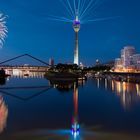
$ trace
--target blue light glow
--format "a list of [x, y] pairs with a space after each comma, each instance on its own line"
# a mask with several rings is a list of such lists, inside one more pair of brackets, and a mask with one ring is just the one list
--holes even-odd
[[72, 124], [72, 135], [76, 136], [79, 135], [80, 131], [80, 127], [79, 124], [75, 123], [76, 124]]

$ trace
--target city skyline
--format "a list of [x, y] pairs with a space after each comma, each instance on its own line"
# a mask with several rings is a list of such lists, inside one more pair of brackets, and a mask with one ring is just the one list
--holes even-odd
[[[29, 53], [42, 59], [46, 61], [50, 58], [54, 59], [56, 63], [63, 63], [68, 62], [73, 63], [74, 38], [74, 32], [71, 27], [71, 24], [67, 24], [56, 22], [51, 21], [47, 19], [47, 15], [52, 13], [57, 14], [57, 12], [63, 13], [64, 9], [60, 2], [57, 2], [49, 0], [33, 1], [21, 0], [20, 2], [17, 0], [13, 0], [11, 3], [6, 0], [2, 0], [0, 6], [1, 12], [8, 16], [7, 21], [7, 26], [9, 32], [3, 47], [0, 51], [1, 58], [0, 59], [3, 60], [20, 54]], [[79, 36], [79, 50], [80, 58], [79, 62], [88, 65], [92, 65], [97, 58], [102, 62], [106, 62], [110, 60], [114, 60], [119, 55], [119, 51], [123, 46], [130, 45], [134, 45], [139, 53], [140, 51], [140, 44], [139, 39], [140, 35], [139, 26], [140, 21], [139, 19], [140, 15], [138, 13], [140, 12], [139, 7], [140, 2], [134, 0], [133, 2], [130, 0], [120, 0], [113, 2], [110, 0], [105, 0], [100, 4], [101, 1], [99, 1], [98, 8], [93, 12], [96, 14], [92, 14], [93, 11], [89, 14], [97, 18], [116, 16], [121, 16], [117, 19], [113, 19], [105, 21], [101, 21], [95, 22], [90, 24], [82, 25], [81, 30]], [[130, 8], [132, 9], [130, 12]]]

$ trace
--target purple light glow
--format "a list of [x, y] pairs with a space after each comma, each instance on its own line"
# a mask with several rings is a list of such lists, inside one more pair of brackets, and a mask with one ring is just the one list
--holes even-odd
[[73, 24], [76, 25], [80, 25], [80, 21], [78, 21], [74, 20]]

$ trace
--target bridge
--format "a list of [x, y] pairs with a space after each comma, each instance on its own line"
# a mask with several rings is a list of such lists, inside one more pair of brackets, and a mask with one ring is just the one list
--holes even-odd
[[12, 61], [20, 58], [26, 56], [33, 59], [34, 60], [35, 60], [47, 66], [49, 66], [49, 64], [44, 61], [33, 56], [29, 54], [24, 54], [17, 56], [4, 61], [0, 62], [0, 65], [2, 65], [8, 62], [11, 62]]
[[[35, 72], [33, 73], [38, 72], [44, 72], [48, 71], [48, 70], [51, 66], [47, 63], [44, 61], [33, 56], [29, 54], [23, 54], [18, 56], [17, 56], [6, 60], [1, 62], [0, 63], [0, 68], [4, 68], [7, 74], [12, 75], [26, 75]], [[6, 63], [13, 61], [20, 58], [24, 57], [26, 56], [38, 62], [39, 62], [45, 66], [36, 66], [38, 65], [34, 66], [25, 64], [21, 65], [16, 64], [16, 63], [13, 65], [6, 65]]]

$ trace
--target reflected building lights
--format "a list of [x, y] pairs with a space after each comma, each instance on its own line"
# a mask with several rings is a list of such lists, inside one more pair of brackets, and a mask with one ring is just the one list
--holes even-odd
[[140, 96], [140, 85], [138, 84], [136, 84], [136, 87], [137, 95]]
[[107, 89], [108, 83], [107, 84], [107, 79], [105, 77], [105, 89]]
[[115, 86], [116, 84], [116, 90], [118, 95], [120, 95], [121, 91], [121, 83], [117, 81], [116, 82]]
[[123, 89], [122, 87], [123, 92], [122, 99], [124, 108], [126, 105], [126, 100], [125, 95], [126, 97], [125, 93], [126, 95], [126, 85], [124, 81], [123, 84]]
[[119, 94], [123, 107], [126, 109], [129, 109], [136, 101], [137, 103], [138, 98], [137, 94], [134, 93], [138, 93], [133, 91], [136, 91], [136, 87], [134, 83], [121, 82], [117, 81], [113, 81], [115, 86], [116, 86], [115, 89], [116, 94], [120, 93]]
[[114, 82], [112, 80], [111, 84], [112, 82], [111, 86], [112, 84], [112, 91], [116, 90], [115, 89], [114, 86]]
[[8, 77], [5, 79], [8, 81], [11, 79]]
[[100, 79], [98, 77], [97, 82], [97, 87], [100, 88]]
[[86, 82], [85, 80], [78, 80], [78, 85], [80, 85], [84, 86]]
[[97, 83], [97, 88], [102, 88], [110, 90], [114, 92], [115, 94], [116, 92], [116, 95], [120, 97], [121, 103], [123, 105], [124, 109], [130, 109], [135, 104], [138, 102], [140, 102], [140, 84], [137, 84], [128, 82], [116, 81], [117, 80], [104, 79], [98, 80], [100, 79], [96, 79]]

